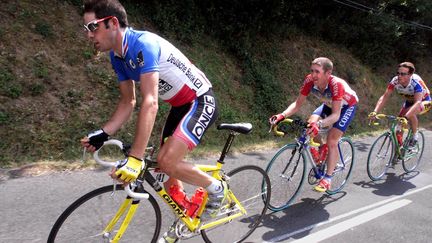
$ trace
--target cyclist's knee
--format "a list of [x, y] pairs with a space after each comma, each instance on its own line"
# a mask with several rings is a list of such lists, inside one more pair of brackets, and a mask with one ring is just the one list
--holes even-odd
[[340, 139], [328, 139], [327, 141], [327, 145], [329, 150], [337, 148], [338, 140]]
[[329, 133], [329, 136], [327, 138], [327, 144], [329, 148], [329, 149], [337, 147], [339, 141], [343, 134], [340, 130], [336, 129], [334, 129], [333, 133]]
[[171, 157], [170, 156], [166, 156], [166, 154], [159, 154], [157, 158], [158, 164], [160, 169], [165, 172], [165, 173], [169, 175], [173, 173], [174, 170], [175, 172], [175, 164], [176, 164], [174, 160], [169, 158]]

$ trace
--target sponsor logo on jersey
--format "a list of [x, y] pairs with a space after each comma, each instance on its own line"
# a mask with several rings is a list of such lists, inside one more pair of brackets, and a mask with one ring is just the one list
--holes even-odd
[[163, 95], [170, 91], [170, 90], [174, 87], [165, 81], [160, 79], [159, 82], [158, 87], [158, 91], [159, 95]]
[[174, 57], [175, 56], [171, 53], [168, 58], [167, 61], [168, 62], [173, 64], [177, 67], [184, 73], [186, 72], [187, 68], [185, 63], [183, 62], [178, 58]]
[[200, 79], [196, 77], [192, 71], [192, 70], [190, 67], [185, 74], [186, 74], [186, 75], [196, 88], [198, 89], [202, 87], [203, 83]]
[[136, 67], [135, 63], [131, 60], [133, 59], [129, 59], [129, 63], [132, 68], [135, 69]]
[[177, 58], [171, 53], [168, 58], [167, 61], [167, 62], [171, 63], [180, 69], [198, 90], [199, 89], [203, 86], [203, 83], [197, 76], [194, 72], [194, 69], [189, 67], [189, 69], [186, 64], [179, 59], [181, 58]]
[[137, 56], [137, 60], [139, 67], [143, 67], [144, 65], [144, 60], [143, 56], [142, 51], [140, 51]]

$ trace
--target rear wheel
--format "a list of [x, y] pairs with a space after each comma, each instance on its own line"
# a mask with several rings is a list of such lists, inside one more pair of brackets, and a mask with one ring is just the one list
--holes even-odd
[[[60, 216], [55, 223], [49, 235], [48, 243], [75, 242], [108, 242], [114, 237], [118, 230], [117, 226], [114, 231], [104, 236], [102, 233], [121, 205], [127, 196], [121, 185], [117, 185], [116, 190], [113, 195], [113, 185], [103, 187], [99, 188], [86, 194], [77, 200], [66, 209]], [[159, 206], [153, 196], [149, 195], [149, 200], [141, 200], [134, 216], [127, 229], [122, 236], [121, 242], [156, 242], [160, 233], [161, 221], [161, 214]], [[123, 218], [121, 218], [119, 224], [121, 223]]]
[[405, 150], [402, 162], [403, 169], [407, 172], [411, 172], [415, 170], [419, 164], [424, 150], [424, 146], [425, 140], [423, 132], [419, 131], [418, 130], [418, 135], [419, 135], [417, 143], [414, 149], [410, 150], [407, 150], [407, 146], [403, 146], [406, 151]]
[[387, 171], [390, 162], [391, 162], [394, 155], [394, 143], [393, 143], [389, 132], [386, 132], [378, 137], [374, 142], [371, 147], [368, 155], [367, 164], [367, 172], [370, 179], [374, 181], [381, 179]]
[[[226, 201], [228, 203], [223, 207], [218, 215], [210, 221], [203, 221], [204, 225], [213, 221], [233, 215], [241, 212], [241, 207], [236, 203], [236, 199], [247, 212], [243, 212], [241, 216], [237, 217], [226, 223], [201, 231], [202, 236], [205, 242], [243, 242], [257, 228], [266, 212], [270, 198], [271, 191], [269, 190], [270, 186], [270, 180], [264, 170], [257, 166], [250, 165], [237, 168], [227, 174], [229, 190], [233, 193], [228, 193]], [[265, 186], [265, 190], [262, 190], [264, 181]]]
[[275, 212], [285, 209], [294, 201], [301, 188], [306, 175], [306, 161], [304, 153], [300, 153], [298, 144], [288, 144], [284, 146], [276, 153], [267, 166], [266, 171], [269, 176], [271, 183], [272, 197], [269, 205], [269, 209]]
[[339, 192], [344, 186], [347, 182], [349, 178], [353, 168], [354, 162], [354, 148], [350, 139], [346, 137], [342, 137], [339, 141], [338, 146], [338, 160], [335, 168], [333, 173], [331, 187], [330, 189], [326, 191], [329, 195]]

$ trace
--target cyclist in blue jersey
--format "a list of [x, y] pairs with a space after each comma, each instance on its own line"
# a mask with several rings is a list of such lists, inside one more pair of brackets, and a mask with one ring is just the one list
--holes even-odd
[[[128, 183], [136, 179], [142, 169], [145, 150], [153, 129], [158, 108], [158, 97], [172, 106], [163, 130], [161, 140], [162, 145], [157, 156], [157, 160], [161, 170], [171, 177], [164, 185], [167, 189], [174, 185], [183, 188], [181, 181], [194, 185], [204, 187], [208, 191], [207, 213], [211, 216], [215, 215], [226, 197], [226, 184], [196, 169], [194, 165], [183, 161], [186, 154], [197, 146], [206, 130], [215, 122], [218, 112], [217, 103], [212, 89], [212, 85], [202, 71], [192, 64], [185, 55], [165, 39], [153, 33], [146, 31], [138, 31], [128, 27], [127, 15], [123, 6], [116, 0], [84, 0], [84, 26], [88, 38], [93, 44], [95, 49], [102, 52], [109, 52], [112, 66], [118, 78], [117, 84], [120, 92], [120, 97], [116, 107], [111, 117], [100, 129], [89, 134], [81, 140], [82, 145], [89, 151], [94, 151], [100, 148], [104, 141], [117, 132], [130, 117], [136, 104], [135, 89], [137, 84], [142, 98], [138, 115], [134, 140], [128, 156], [117, 168], [113, 168], [112, 177], [117, 179], [124, 183]], [[170, 229], [159, 242], [176, 242], [177, 236]]]
[[[413, 63], [409, 62], [403, 62], [398, 65], [398, 69], [396, 74], [387, 85], [387, 89], [377, 102], [374, 111], [369, 114], [369, 118], [373, 120], [378, 112], [383, 108], [394, 90], [403, 97], [404, 101], [398, 116], [402, 116], [406, 117], [410, 124], [413, 134], [413, 136], [408, 146], [413, 147], [416, 145], [418, 138], [418, 123], [417, 114], [423, 114], [430, 110], [431, 106], [431, 99], [429, 90], [422, 79], [418, 74], [415, 74], [415, 67]], [[402, 133], [402, 131], [398, 131], [398, 133]]]

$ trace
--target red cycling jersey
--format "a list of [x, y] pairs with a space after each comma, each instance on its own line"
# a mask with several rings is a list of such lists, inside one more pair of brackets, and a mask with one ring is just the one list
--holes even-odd
[[338, 77], [332, 75], [329, 77], [329, 81], [327, 86], [323, 92], [320, 91], [317, 86], [315, 86], [311, 74], [308, 74], [305, 78], [303, 85], [300, 89], [300, 93], [305, 96], [308, 96], [311, 92], [316, 97], [322, 102], [330, 107], [331, 107], [332, 101], [342, 101], [342, 106], [352, 106], [358, 103], [358, 98], [355, 91], [351, 89], [346, 81]]

